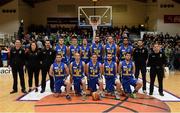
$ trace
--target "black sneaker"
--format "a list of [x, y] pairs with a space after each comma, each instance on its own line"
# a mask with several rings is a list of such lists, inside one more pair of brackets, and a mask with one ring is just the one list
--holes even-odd
[[70, 101], [71, 101], [71, 96], [70, 95], [66, 95], [66, 99]]
[[153, 95], [152, 91], [151, 93], [150, 91], [149, 95]]
[[17, 93], [17, 90], [14, 90], [9, 93], [11, 94]]
[[38, 88], [35, 88], [35, 92], [38, 92]]
[[159, 94], [160, 96], [164, 96], [164, 95], [161, 91]]
[[41, 90], [40, 93], [44, 93], [45, 91], [46, 90]]
[[33, 89], [29, 89], [28, 92], [31, 92], [32, 90]]
[[22, 90], [22, 93], [27, 93], [27, 91], [26, 90]]

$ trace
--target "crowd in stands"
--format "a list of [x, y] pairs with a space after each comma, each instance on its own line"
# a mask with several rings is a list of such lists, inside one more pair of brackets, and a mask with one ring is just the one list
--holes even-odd
[[[65, 37], [65, 45], [70, 45], [70, 41], [72, 36], [77, 36], [79, 45], [83, 44], [82, 43], [82, 40], [85, 36], [88, 40], [88, 43], [91, 44], [92, 40], [92, 30], [88, 28], [80, 28], [76, 27], [70, 28], [64, 28], [58, 27], [54, 28], [39, 26], [33, 26], [29, 27], [29, 33], [25, 34], [23, 38], [22, 37], [23, 46], [24, 48], [28, 48], [30, 44], [31, 41], [37, 41], [38, 47], [40, 49], [42, 49], [44, 45], [44, 41], [48, 39], [49, 41], [50, 39], [52, 47], [54, 47], [59, 37]], [[144, 34], [143, 39], [145, 45], [149, 51], [149, 53], [152, 48], [152, 44], [156, 42], [160, 43], [162, 47], [162, 51], [164, 51], [166, 55], [168, 63], [167, 62], [167, 66], [171, 69], [169, 70], [180, 69], [179, 62], [180, 64], [180, 38], [179, 34], [174, 35], [176, 36], [171, 36], [167, 33], [165, 34], [161, 33], [159, 34]], [[123, 38], [124, 37], [129, 37], [129, 34], [133, 34], [131, 33], [135, 31], [139, 32], [140, 28], [138, 29], [134, 27], [135, 28], [132, 27], [131, 29], [126, 26], [122, 26], [121, 28], [117, 27], [104, 28], [100, 28], [97, 32], [97, 35], [100, 37], [101, 43], [105, 44], [106, 42], [106, 37], [110, 35], [116, 40], [114, 40], [119, 46]], [[135, 43], [138, 41], [131, 40], [131, 44], [134, 46], [132, 47], [136, 47], [137, 44]], [[10, 47], [14, 45], [11, 42]]]

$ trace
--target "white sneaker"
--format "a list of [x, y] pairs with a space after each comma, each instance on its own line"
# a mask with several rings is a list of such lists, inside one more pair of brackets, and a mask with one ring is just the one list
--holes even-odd
[[142, 91], [144, 92], [142, 93], [147, 94], [147, 91], [145, 90]]
[[120, 96], [118, 92], [115, 92], [115, 98], [116, 100], [120, 100]]
[[105, 98], [105, 96], [104, 92], [101, 92], [100, 94], [101, 98]]

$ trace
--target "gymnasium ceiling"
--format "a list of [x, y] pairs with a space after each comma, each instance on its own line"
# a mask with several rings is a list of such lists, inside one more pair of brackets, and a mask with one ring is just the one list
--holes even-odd
[[[48, 0], [23, 0], [23, 1], [33, 7], [34, 5], [34, 4], [46, 1], [50, 1]], [[0, 0], [0, 6], [6, 5], [5, 4], [10, 2], [14, 0]], [[149, 0], [134, 0], [137, 1], [145, 3]], [[171, 0], [177, 3], [180, 3], [180, 0]], [[158, 0], [151, 0], [156, 2]], [[118, 1], [120, 0], [116, 0]]]

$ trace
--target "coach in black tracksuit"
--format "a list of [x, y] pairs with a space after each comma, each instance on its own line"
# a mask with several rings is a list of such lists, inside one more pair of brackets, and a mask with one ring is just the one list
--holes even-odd
[[138, 40], [138, 47], [134, 49], [133, 55], [133, 59], [135, 63], [136, 70], [135, 71], [135, 76], [138, 80], [139, 74], [140, 69], [141, 71], [143, 83], [143, 92], [146, 93], [146, 64], [148, 57], [148, 51], [144, 46], [143, 48], [143, 44], [142, 40]]
[[163, 85], [164, 71], [164, 67], [166, 63], [166, 58], [164, 53], [160, 51], [160, 47], [159, 44], [154, 44], [152, 53], [150, 54], [148, 59], [148, 63], [150, 67], [150, 90], [149, 95], [152, 95], [153, 94], [154, 86], [155, 79], [156, 75], [157, 75], [159, 87], [159, 94], [162, 96], [164, 96], [163, 91]]
[[15, 43], [15, 47], [11, 48], [10, 53], [10, 65], [12, 69], [13, 79], [13, 91], [10, 92], [10, 94], [16, 93], [18, 90], [17, 86], [18, 84], [18, 72], [19, 74], [20, 81], [21, 87], [22, 89], [20, 90], [24, 93], [26, 93], [25, 86], [24, 76], [24, 72], [23, 68], [25, 64], [25, 53], [24, 49], [21, 48], [21, 42], [20, 40], [16, 40]]
[[29, 93], [32, 89], [33, 76], [34, 74], [35, 84], [35, 92], [38, 92], [39, 76], [40, 66], [40, 56], [36, 42], [32, 42], [30, 45], [29, 51], [26, 53], [27, 62], [27, 66], [26, 64], [28, 71], [28, 77], [29, 91], [28, 91]]
[[[48, 72], [49, 74], [49, 70], [51, 65], [54, 61], [56, 52], [51, 48], [50, 47], [50, 42], [51, 41], [47, 40], [45, 42], [45, 47], [40, 53], [42, 65], [41, 63], [42, 74], [42, 78], [41, 87], [42, 88], [41, 92], [42, 94], [45, 90], [46, 86], [46, 77]], [[54, 80], [52, 76], [49, 76], [50, 80], [50, 88], [53, 93], [54, 91]]]

